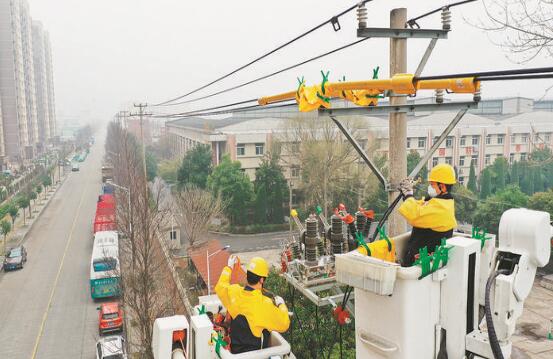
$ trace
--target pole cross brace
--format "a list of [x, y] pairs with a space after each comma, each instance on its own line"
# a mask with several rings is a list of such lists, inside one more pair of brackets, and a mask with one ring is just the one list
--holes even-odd
[[372, 27], [370, 28], [362, 28], [357, 30], [357, 36], [363, 38], [387, 38], [410, 39], [414, 38], [437, 39], [447, 39], [449, 30], [437, 29], [416, 29], [406, 28], [402, 29], [380, 28], [376, 28]]

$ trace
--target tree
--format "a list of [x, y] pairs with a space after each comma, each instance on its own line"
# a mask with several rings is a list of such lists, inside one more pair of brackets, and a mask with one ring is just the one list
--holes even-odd
[[7, 210], [10, 215], [12, 223], [12, 227], [15, 223], [15, 221], [19, 213], [19, 207], [17, 201], [11, 201], [8, 206], [8, 208]]
[[247, 211], [253, 198], [253, 187], [248, 176], [242, 171], [240, 162], [231, 160], [229, 156], [225, 155], [220, 163], [209, 176], [207, 180], [207, 187], [214, 196], [220, 196], [222, 200], [226, 205], [225, 213], [232, 224], [245, 224], [247, 221]]
[[483, 202], [479, 203], [473, 219], [473, 225], [487, 230], [488, 232], [497, 234], [500, 219], [503, 212], [511, 208], [526, 207], [528, 202], [528, 198], [517, 186], [507, 186], [504, 190], [499, 191], [495, 194], [490, 196]]
[[520, 187], [522, 191], [523, 192], [528, 195], [532, 195], [535, 191], [534, 190], [534, 181], [533, 177], [534, 175], [532, 169], [529, 165], [527, 161], [524, 161], [520, 163], [521, 176], [520, 183]]
[[278, 154], [270, 153], [262, 159], [260, 166], [256, 171], [256, 178], [254, 182], [255, 202], [255, 213], [256, 223], [282, 223], [284, 218], [284, 211], [283, 204], [288, 194], [288, 186], [285, 178], [279, 163], [280, 156]]
[[[418, 151], [414, 150], [411, 150], [407, 156], [407, 173], [410, 174], [418, 163], [419, 163], [422, 158], [421, 157]], [[418, 177], [422, 178], [423, 181], [426, 181], [428, 176], [428, 171], [426, 165], [420, 170]]]
[[42, 185], [46, 188], [49, 187], [52, 183], [50, 176], [46, 175], [44, 175], [41, 177], [41, 181]]
[[452, 195], [453, 195], [455, 202], [455, 211], [456, 219], [462, 222], [468, 223], [472, 223], [472, 219], [477, 206], [478, 199], [476, 195], [467, 188], [461, 185], [453, 187]]
[[540, 192], [536, 193], [529, 198], [528, 204], [528, 208], [541, 211], [549, 212], [553, 218], [553, 190], [551, 189], [546, 192]]
[[480, 178], [480, 198], [484, 199], [488, 197], [492, 192], [491, 171], [488, 167], [482, 171]]
[[[294, 191], [303, 197], [305, 207], [314, 207], [319, 205], [323, 208], [323, 212], [328, 218], [328, 209], [343, 200], [344, 189], [362, 191], [366, 186], [366, 182], [358, 183], [356, 189], [350, 186], [356, 182], [351, 179], [355, 177], [359, 180], [365, 180], [368, 176], [366, 166], [359, 166], [359, 157], [355, 150], [329, 118], [309, 118], [299, 117], [288, 120], [280, 134], [278, 140], [282, 147], [282, 161], [289, 168], [298, 167], [301, 171], [301, 177], [294, 184]], [[348, 129], [354, 138], [360, 140], [359, 123], [352, 119], [343, 118], [341, 121], [343, 126]], [[377, 144], [371, 143], [375, 149]], [[369, 148], [368, 153], [373, 152]]]
[[171, 184], [177, 182], [177, 174], [179, 167], [179, 162], [181, 161], [175, 160], [164, 160], [159, 163], [158, 169], [158, 173], [161, 178], [166, 182]]
[[[417, 177], [420, 177], [422, 180], [421, 185], [416, 188], [414, 192], [416, 197], [421, 197], [425, 195], [427, 186], [428, 171], [425, 165], [420, 171]], [[420, 154], [415, 150], [411, 150], [407, 156], [407, 173], [410, 174], [419, 162], [420, 162], [421, 158]]]
[[474, 164], [471, 160], [471, 162], [469, 176], [469, 181], [468, 179], [467, 187], [471, 192], [475, 193], [478, 191], [477, 186], [477, 181]]
[[24, 224], [25, 226], [25, 211], [30, 205], [30, 200], [27, 194], [24, 193], [20, 195], [17, 200], [19, 209], [20, 208], [23, 209], [23, 214]]
[[205, 144], [199, 144], [187, 152], [183, 159], [177, 174], [177, 180], [180, 185], [191, 184], [201, 188], [206, 188], [208, 176], [212, 173], [212, 155], [210, 146]]
[[40, 197], [40, 193], [41, 195], [43, 189], [41, 184], [37, 184], [36, 189], [35, 187], [36, 194], [37, 192], [38, 197]]
[[175, 194], [176, 214], [177, 218], [181, 225], [184, 233], [188, 242], [189, 247], [193, 247], [198, 244], [203, 242], [207, 233], [209, 226], [213, 220], [221, 215], [224, 209], [224, 205], [219, 196], [215, 197], [209, 192], [203, 189], [195, 187], [194, 185], [187, 185]]
[[503, 157], [497, 157], [491, 167], [494, 175], [493, 178], [493, 192], [504, 189], [506, 185], [507, 181], [508, 169], [509, 168], [507, 160]]
[[158, 171], [157, 164], [157, 160], [154, 155], [150, 150], [147, 150], [146, 153], [146, 159], [145, 157], [146, 163], [146, 172], [148, 181], [153, 181], [157, 175], [157, 169]]
[[11, 223], [7, 220], [2, 220], [0, 223], [0, 232], [2, 233], [3, 237], [3, 245], [4, 243], [3, 253], [6, 253], [6, 247], [7, 237], [12, 228]]
[[483, 3], [488, 17], [490, 21], [479, 25], [482, 29], [492, 32], [496, 32], [500, 34], [501, 40], [497, 41], [498, 45], [509, 49], [511, 54], [517, 62], [526, 62], [531, 60], [543, 53], [550, 57], [553, 56], [553, 27], [550, 20], [553, 16], [553, 3], [549, 0], [485, 0]]
[[[294, 354], [297, 358], [314, 359], [328, 358], [335, 359], [341, 358], [348, 359], [355, 359], [355, 318], [351, 318], [352, 322], [338, 329], [338, 325], [332, 314], [332, 306], [318, 307], [305, 297], [288, 289], [288, 284], [285, 279], [274, 270], [269, 273], [265, 286], [268, 290], [281, 296], [289, 306], [289, 310], [293, 311], [294, 317], [291, 323], [291, 329], [283, 334], [293, 349]], [[343, 343], [341, 356], [340, 351], [338, 330], [342, 330]]]
[[30, 216], [31, 218], [32, 214], [31, 200], [32, 200], [34, 204], [37, 197], [37, 193], [33, 191], [30, 191], [28, 195], [30, 201], [29, 202], [29, 209]]
[[509, 183], [513, 185], [519, 186], [520, 184], [520, 164], [517, 160], [517, 162], [514, 162], [511, 166], [511, 172], [509, 178]]

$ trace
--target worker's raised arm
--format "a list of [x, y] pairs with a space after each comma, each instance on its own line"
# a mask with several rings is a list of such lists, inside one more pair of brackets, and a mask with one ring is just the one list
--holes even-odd
[[232, 273], [232, 269], [238, 261], [238, 257], [231, 255], [228, 260], [227, 266], [223, 270], [215, 287], [215, 291], [222, 303], [225, 308], [229, 308], [230, 302], [229, 296], [228, 294], [228, 290], [230, 286], [230, 282]]
[[264, 328], [270, 331], [276, 331], [282, 333], [288, 330], [290, 324], [290, 320], [287, 307], [284, 301], [281, 297], [275, 297], [275, 303], [270, 299], [264, 296], [264, 310], [266, 314], [266, 322], [262, 324]]
[[[443, 230], [448, 230], [455, 227], [456, 225], [454, 218], [454, 214], [452, 214], [453, 208], [449, 211], [447, 207], [435, 200], [426, 201], [422, 200], [416, 200], [412, 197], [408, 197], [399, 208], [399, 212], [401, 213], [411, 226], [421, 228], [432, 228], [445, 226], [449, 228]], [[451, 205], [453, 206], [453, 201]]]

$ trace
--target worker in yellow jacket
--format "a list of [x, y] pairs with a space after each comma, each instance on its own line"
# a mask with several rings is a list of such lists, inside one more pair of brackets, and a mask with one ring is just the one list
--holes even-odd
[[290, 323], [288, 309], [282, 297], [276, 296], [272, 299], [263, 294], [263, 285], [269, 273], [269, 267], [266, 261], [260, 257], [253, 257], [247, 267], [247, 285], [243, 287], [237, 284], [230, 285], [232, 269], [239, 261], [235, 255], [230, 255], [228, 262], [228, 266], [224, 268], [215, 288], [216, 293], [232, 319], [230, 327], [231, 353], [236, 354], [267, 348], [269, 343], [270, 331], [284, 332], [288, 330]]
[[402, 266], [412, 266], [415, 260], [415, 255], [419, 253], [419, 249], [427, 247], [429, 253], [434, 251], [435, 247], [440, 245], [442, 239], [452, 237], [453, 229], [457, 227], [455, 216], [454, 200], [451, 194], [452, 187], [456, 182], [455, 172], [452, 166], [445, 164], [439, 164], [432, 169], [429, 176], [428, 196], [420, 200], [416, 200], [413, 196], [413, 180], [409, 178], [401, 181], [400, 188], [404, 201], [398, 210], [413, 228], [402, 259]]

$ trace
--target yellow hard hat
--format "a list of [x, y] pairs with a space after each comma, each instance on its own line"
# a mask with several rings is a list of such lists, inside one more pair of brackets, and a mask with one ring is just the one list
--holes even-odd
[[456, 177], [454, 169], [451, 165], [442, 163], [437, 165], [433, 167], [429, 174], [428, 181], [442, 183], [448, 185], [452, 185], [456, 183]]
[[269, 267], [267, 262], [263, 258], [259, 257], [255, 257], [250, 260], [246, 270], [261, 277], [268, 277], [269, 273]]

